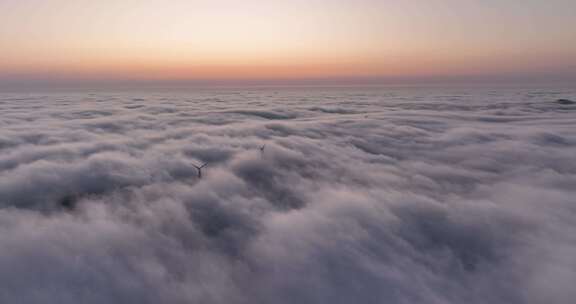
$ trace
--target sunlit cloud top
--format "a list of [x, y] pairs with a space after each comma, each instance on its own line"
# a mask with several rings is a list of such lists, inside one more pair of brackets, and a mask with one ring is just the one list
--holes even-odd
[[547, 75], [576, 75], [576, 2], [567, 0], [537, 1], [488, 0], [484, 1], [428, 0], [405, 1], [395, 0], [292, 0], [279, 1], [250, 0], [244, 1], [208, 0], [103, 0], [99, 1], [61, 0], [0, 0], [0, 80], [33, 79], [181, 80], [192, 79], [281, 79], [351, 77], [431, 77], [457, 75], [482, 75], [543, 73]]

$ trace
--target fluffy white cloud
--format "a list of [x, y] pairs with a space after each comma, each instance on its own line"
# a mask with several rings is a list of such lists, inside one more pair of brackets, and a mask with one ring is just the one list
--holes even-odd
[[[130, 93], [100, 94], [0, 95], [0, 303], [507, 303], [571, 303], [576, 296], [576, 195], [576, 107], [550, 102], [560, 95], [515, 91], [469, 91], [448, 95], [432, 91], [388, 90], [263, 90], [139, 94]], [[199, 180], [193, 164], [210, 163]]]

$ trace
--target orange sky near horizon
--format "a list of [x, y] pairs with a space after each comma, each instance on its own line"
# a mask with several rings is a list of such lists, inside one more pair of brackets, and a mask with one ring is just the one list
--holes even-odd
[[408, 2], [397, 0], [284, 0], [280, 1], [180, 0], [110, 0], [92, 1], [70, 0], [0, 0], [0, 79], [56, 76], [64, 78], [138, 80], [236, 79], [424, 76], [453, 75], [576, 72], [576, 4], [567, 0], [551, 0], [544, 4], [536, 0], [529, 0], [519, 4], [511, 0], [460, 1], [452, 0], [416, 0]]

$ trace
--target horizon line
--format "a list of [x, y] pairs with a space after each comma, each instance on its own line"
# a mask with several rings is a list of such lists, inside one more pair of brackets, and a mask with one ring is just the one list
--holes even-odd
[[471, 86], [480, 85], [508, 86], [521, 85], [573, 85], [576, 81], [576, 73], [555, 74], [551, 75], [545, 73], [530, 75], [503, 74], [481, 75], [452, 75], [406, 76], [344, 77], [274, 78], [255, 78], [251, 79], [231, 78], [207, 79], [88, 79], [51, 78], [0, 78], [0, 91], [15, 89], [98, 89], [141, 89], [150, 88], [165, 89], [215, 87], [360, 87], [365, 86], [369, 87], [390, 86], [458, 86], [467, 85]]

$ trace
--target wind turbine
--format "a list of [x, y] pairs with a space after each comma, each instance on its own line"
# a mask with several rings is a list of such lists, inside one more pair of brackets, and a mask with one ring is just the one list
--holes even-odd
[[198, 166], [194, 164], [192, 164], [197, 170], [198, 178], [201, 179], [202, 177], [202, 170], [206, 165], [207, 167], [208, 163], [205, 163], [200, 166]]
[[259, 147], [259, 149], [261, 153], [262, 157], [264, 154], [264, 152], [266, 145], [263, 145]]

